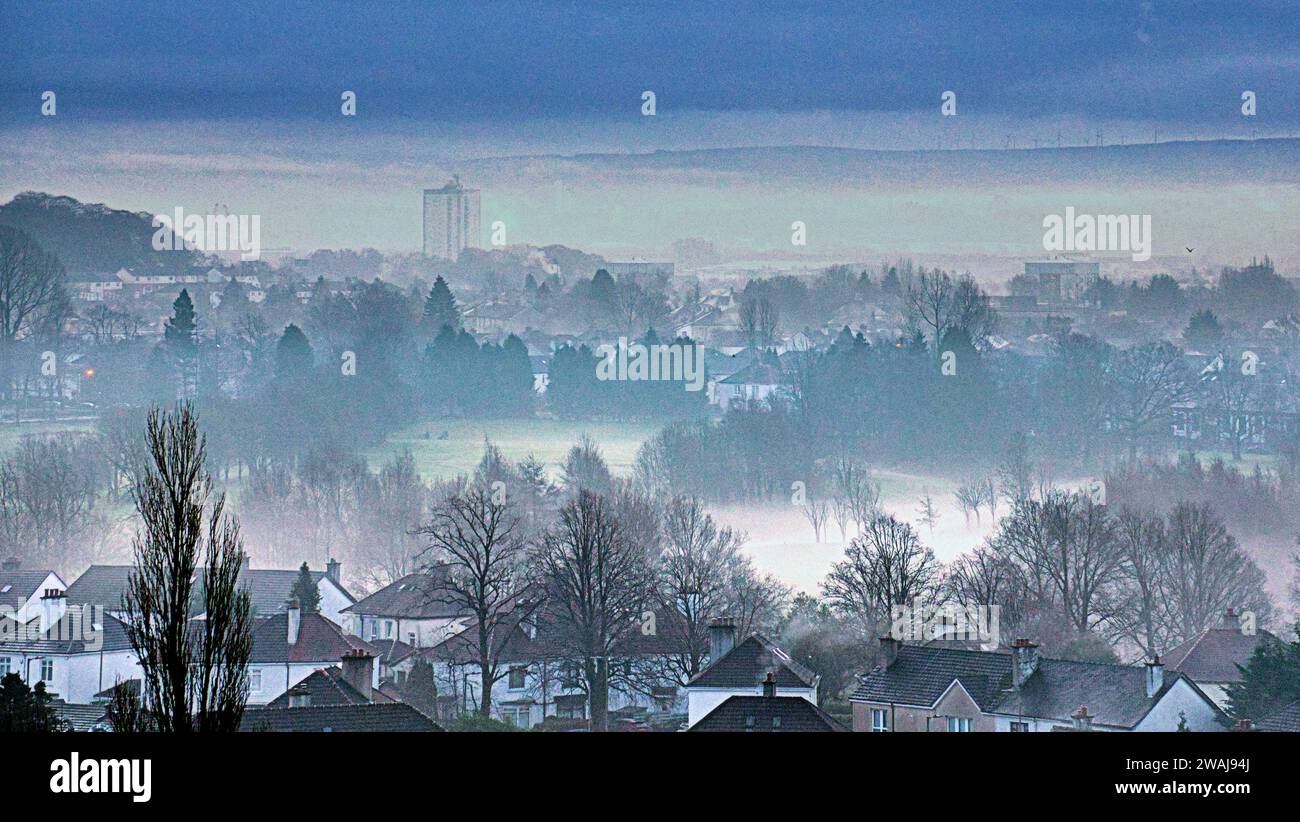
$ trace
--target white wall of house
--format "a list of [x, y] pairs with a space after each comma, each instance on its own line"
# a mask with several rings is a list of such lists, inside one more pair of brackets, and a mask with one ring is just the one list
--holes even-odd
[[[688, 687], [687, 692], [688, 726], [692, 726], [732, 696], [762, 695], [762, 687], [760, 683], [751, 688], [722, 688]], [[777, 694], [781, 696], [797, 696], [805, 699], [815, 705], [817, 704], [816, 688], [780, 688]]]
[[52, 678], [45, 682], [47, 690], [69, 703], [88, 704], [94, 701], [95, 694], [112, 686], [117, 682], [142, 677], [142, 671], [133, 652], [129, 650], [79, 653], [75, 654], [48, 654], [22, 653], [0, 650], [0, 661], [8, 659], [8, 671], [20, 674], [32, 686], [42, 679], [44, 661], [52, 662]]
[[339, 585], [327, 576], [321, 578], [317, 586], [320, 597], [319, 613], [337, 625], [344, 626], [345, 615], [341, 611], [354, 603], [343, 593]]
[[1176, 731], [1180, 723], [1180, 714], [1186, 718], [1186, 725], [1189, 730], [1206, 732], [1224, 730], [1224, 726], [1218, 723], [1218, 715], [1214, 708], [1204, 700], [1186, 680], [1180, 678], [1165, 694], [1134, 730], [1139, 731]]
[[41, 583], [15, 612], [18, 623], [25, 624], [42, 616], [42, 606], [41, 599], [47, 589], [55, 589], [66, 592], [67, 586], [59, 576], [53, 572], [49, 572]]
[[[247, 704], [256, 705], [264, 705], [274, 700], [319, 669], [340, 666], [340, 660], [333, 661], [278, 663], [254, 663], [249, 665], [250, 690]], [[378, 658], [372, 660], [372, 688], [377, 688], [379, 684]]]
[[383, 639], [396, 639], [423, 648], [431, 647], [464, 630], [469, 617], [421, 619], [411, 619], [362, 614], [342, 614], [341, 618], [345, 620], [344, 627], [351, 633], [367, 641]]

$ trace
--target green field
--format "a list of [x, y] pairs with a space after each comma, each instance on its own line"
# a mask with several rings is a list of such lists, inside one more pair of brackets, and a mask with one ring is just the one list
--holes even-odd
[[[630, 474], [637, 451], [641, 444], [659, 429], [653, 423], [628, 423], [565, 421], [540, 419], [498, 420], [459, 420], [429, 419], [401, 429], [389, 436], [383, 444], [365, 453], [373, 469], [404, 450], [412, 451], [418, 473], [427, 481], [472, 473], [482, 454], [485, 438], [490, 439], [510, 460], [519, 460], [531, 454], [545, 463], [554, 477], [567, 451], [585, 432], [594, 439], [613, 473], [620, 475]], [[446, 431], [447, 439], [438, 439], [439, 433]]]

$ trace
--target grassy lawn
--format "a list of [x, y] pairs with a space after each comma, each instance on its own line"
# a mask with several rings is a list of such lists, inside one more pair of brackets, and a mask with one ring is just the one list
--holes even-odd
[[8, 453], [24, 435], [59, 433], [68, 431], [79, 432], [90, 432], [95, 431], [95, 420], [70, 420], [58, 421], [40, 420], [26, 421], [16, 424], [11, 421], [0, 423], [0, 454]]
[[[482, 454], [484, 439], [490, 439], [510, 460], [519, 460], [531, 454], [543, 461], [554, 477], [567, 451], [585, 433], [594, 438], [613, 473], [623, 475], [630, 473], [638, 447], [659, 429], [654, 423], [624, 423], [569, 421], [538, 419], [494, 420], [460, 420], [428, 419], [397, 431], [380, 446], [365, 453], [373, 469], [403, 450], [411, 450], [419, 474], [427, 481], [472, 473]], [[437, 438], [442, 431], [448, 432], [446, 440]]]

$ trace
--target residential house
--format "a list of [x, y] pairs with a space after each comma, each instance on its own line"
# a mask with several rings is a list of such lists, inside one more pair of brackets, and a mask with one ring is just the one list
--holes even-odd
[[1169, 670], [1181, 672], [1194, 682], [1222, 708], [1226, 710], [1228, 685], [1242, 681], [1239, 665], [1245, 666], [1260, 643], [1275, 643], [1282, 642], [1272, 633], [1247, 626], [1248, 633], [1243, 629], [1240, 613], [1229, 607], [1217, 627], [1205, 629], [1193, 637], [1169, 650], [1165, 655], [1165, 665]]
[[688, 727], [692, 727], [716, 708], [733, 696], [762, 696], [769, 673], [774, 677], [775, 685], [784, 696], [802, 698], [817, 706], [819, 676], [793, 659], [782, 649], [761, 633], [753, 633], [737, 644], [734, 621], [720, 618], [709, 625], [710, 665], [686, 682]]
[[1262, 731], [1299, 733], [1300, 729], [1300, 701], [1296, 701], [1287, 705], [1278, 711], [1261, 720], [1258, 724], [1258, 729]]
[[1026, 732], [1084, 728], [1097, 731], [1213, 731], [1222, 730], [1223, 713], [1191, 679], [1177, 672], [1167, 672], [1158, 659], [1143, 666], [1077, 662], [1040, 657], [1035, 644], [1018, 639], [1011, 648], [991, 652], [942, 647], [905, 645], [891, 638], [881, 639], [881, 659], [872, 671], [862, 677], [851, 699], [854, 730], [870, 732]]
[[[259, 620], [254, 627], [249, 667], [249, 704], [267, 704], [320, 669], [342, 663], [347, 672], [350, 659], [357, 665], [364, 665], [370, 672], [371, 688], [379, 686], [379, 675], [375, 649], [358, 637], [347, 634], [341, 627], [320, 614], [302, 612], [295, 600], [284, 612]], [[364, 662], [357, 661], [363, 654]]]
[[301, 733], [346, 732], [390, 733], [407, 732], [442, 732], [443, 728], [411, 706], [400, 702], [383, 703], [314, 705], [253, 709], [245, 711], [240, 724], [240, 732], [286, 732]]
[[432, 647], [463, 630], [468, 620], [458, 599], [444, 588], [445, 572], [435, 569], [433, 573], [409, 574], [342, 610], [343, 623], [350, 632], [367, 640], [399, 639], [414, 647], [423, 648]]
[[770, 673], [763, 684], [763, 694], [759, 696], [731, 696], [690, 727], [690, 732], [848, 732], [849, 730], [818, 706], [801, 696], [782, 696], [777, 694], [777, 686], [774, 674]]
[[42, 609], [42, 598], [52, 591], [66, 592], [68, 585], [52, 570], [23, 570], [18, 559], [9, 559], [0, 564], [0, 618], [9, 617], [24, 625], [39, 617]]
[[[125, 596], [133, 567], [128, 565], [92, 565], [67, 588], [69, 602], [77, 604], [97, 605], [120, 617], [125, 616]], [[245, 553], [239, 577], [239, 583], [249, 591], [255, 619], [284, 613], [299, 573], [298, 569], [252, 569], [250, 557]], [[330, 559], [324, 572], [311, 571], [321, 597], [319, 613], [340, 626], [344, 620], [343, 611], [354, 603], [355, 599], [341, 583], [340, 563]], [[201, 616], [202, 588], [200, 583], [194, 589], [191, 616]]]
[[142, 673], [131, 645], [125, 624], [115, 617], [98, 610], [66, 605], [66, 597], [55, 591], [43, 604], [43, 616], [26, 624], [17, 623], [12, 620], [0, 620], [0, 676], [17, 672], [31, 687], [43, 680], [48, 691], [68, 703], [90, 704], [97, 693], [112, 686], [118, 681], [141, 677]]

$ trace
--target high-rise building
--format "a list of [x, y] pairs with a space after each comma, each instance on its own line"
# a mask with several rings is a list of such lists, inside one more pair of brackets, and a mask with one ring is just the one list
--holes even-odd
[[456, 261], [464, 248], [479, 248], [480, 214], [480, 192], [476, 189], [467, 189], [462, 186], [458, 176], [439, 189], [425, 189], [423, 193], [423, 251], [425, 255]]

